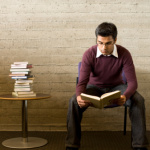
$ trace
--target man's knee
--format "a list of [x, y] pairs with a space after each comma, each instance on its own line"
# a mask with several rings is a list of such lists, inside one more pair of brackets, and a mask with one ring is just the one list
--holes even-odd
[[70, 98], [69, 103], [71, 105], [77, 104], [76, 94], [75, 94]]
[[144, 104], [145, 100], [143, 96], [136, 91], [132, 97], [131, 98], [133, 102], [133, 104], [144, 106]]

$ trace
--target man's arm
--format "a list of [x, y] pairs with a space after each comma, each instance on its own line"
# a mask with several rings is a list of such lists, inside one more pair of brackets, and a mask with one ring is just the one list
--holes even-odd
[[90, 74], [92, 70], [91, 59], [89, 51], [87, 50], [84, 54], [82, 60], [80, 71], [80, 74], [79, 81], [76, 88], [76, 96], [79, 96], [80, 94], [85, 92], [86, 91], [86, 87], [89, 80]]
[[88, 101], [84, 100], [82, 100], [80, 94], [85, 92], [86, 91], [86, 87], [89, 80], [90, 74], [92, 69], [91, 64], [91, 58], [89, 57], [89, 53], [90, 52], [86, 51], [83, 56], [80, 70], [80, 74], [79, 81], [77, 85], [76, 90], [77, 102], [80, 108], [87, 107], [91, 105], [92, 104]]
[[124, 93], [124, 94], [126, 98], [127, 101], [133, 94], [134, 94], [136, 90], [138, 85], [137, 84], [137, 80], [136, 76], [135, 69], [131, 55], [127, 50], [127, 52], [125, 56], [124, 55], [123, 64], [123, 69], [127, 80], [127, 84], [128, 86], [125, 92]]

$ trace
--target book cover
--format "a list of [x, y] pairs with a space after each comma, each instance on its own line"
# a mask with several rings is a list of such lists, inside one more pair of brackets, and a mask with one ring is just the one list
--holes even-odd
[[14, 69], [12, 68], [17, 69], [28, 68], [32, 68], [32, 64], [11, 64], [11, 68]]
[[19, 74], [30, 74], [32, 72], [28, 71], [23, 71], [25, 72], [21, 71], [21, 72], [14, 71], [10, 73], [13, 75], [14, 73], [14, 75]]
[[9, 74], [9, 76], [13, 77], [14, 76], [26, 76], [26, 74]]
[[36, 93], [32, 91], [17, 91], [19, 92], [14, 92], [20, 95], [22, 94], [23, 95], [28, 95]]
[[12, 92], [12, 95], [18, 97], [35, 97], [36, 95], [36, 93], [23, 94], [20, 94], [16, 92]]
[[31, 88], [14, 88], [14, 90], [15, 92], [20, 91], [31, 91], [33, 89]]
[[16, 80], [16, 83], [33, 83], [33, 80]]
[[10, 78], [15, 79], [27, 79], [27, 76], [13, 76]]
[[28, 86], [33, 84], [29, 83], [15, 83], [14, 86], [21, 86], [28, 85]]
[[113, 91], [115, 92], [111, 92], [103, 94], [101, 97], [89, 95], [87, 94], [81, 93], [81, 98], [84, 100], [88, 100], [92, 103], [94, 107], [101, 109], [108, 106], [112, 105], [111, 100], [113, 100], [119, 98], [120, 98], [121, 94], [121, 92], [119, 91]]
[[25, 76], [11, 76], [12, 79], [28, 79], [31, 78], [29, 79], [33, 78], [33, 75], [29, 75]]
[[14, 64], [28, 64], [28, 62], [14, 62]]
[[11, 67], [10, 72], [18, 72], [31, 71], [29, 68], [24, 68], [26, 69], [20, 68], [21, 69], [17, 68], [19, 69], [12, 68]]
[[27, 88], [28, 86], [28, 88], [33, 86], [29, 85], [15, 85], [14, 88]]

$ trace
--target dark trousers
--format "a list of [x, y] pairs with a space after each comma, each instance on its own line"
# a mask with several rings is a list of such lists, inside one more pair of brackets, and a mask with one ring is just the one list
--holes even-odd
[[[136, 91], [132, 97], [126, 101], [126, 104], [129, 108], [129, 116], [131, 121], [132, 139], [132, 146], [135, 147], [143, 147], [148, 145], [148, 143], [146, 135], [146, 126], [145, 113], [145, 109], [144, 98]], [[81, 108], [79, 107], [77, 102], [76, 95], [72, 95], [74, 96], [70, 99], [69, 104], [67, 119], [67, 132], [66, 143], [66, 147], [80, 147], [81, 133], [81, 123], [83, 112], [88, 108]], [[122, 94], [123, 94], [127, 87], [127, 85], [121, 84], [123, 85], [119, 85], [112, 88], [99, 88], [93, 85], [88, 85], [86, 89], [86, 93], [89, 94], [97, 96], [101, 96], [103, 94], [107, 92], [115, 91], [116, 90], [120, 90]]]

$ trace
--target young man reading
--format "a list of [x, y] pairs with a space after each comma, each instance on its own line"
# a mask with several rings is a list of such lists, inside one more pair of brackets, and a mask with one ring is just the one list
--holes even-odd
[[[105, 93], [117, 90], [121, 90], [121, 94], [120, 98], [115, 100], [115, 103], [121, 106], [124, 105], [129, 105], [129, 116], [131, 121], [132, 131], [132, 146], [134, 150], [147, 150], [146, 146], [148, 143], [146, 135], [145, 107], [144, 102], [144, 98], [136, 91], [137, 87], [137, 81], [133, 61], [130, 52], [125, 48], [119, 45], [116, 45], [117, 37], [117, 29], [115, 25], [111, 23], [104, 22], [97, 27], [95, 32], [96, 36], [97, 44], [88, 49], [84, 54], [82, 59], [82, 63], [80, 71], [80, 75], [79, 82], [76, 88], [76, 94], [70, 99], [69, 104], [67, 120], [67, 131], [68, 129], [66, 140], [66, 150], [78, 150], [80, 146], [81, 134], [81, 122], [83, 113], [88, 107], [92, 105], [89, 101], [83, 100], [80, 95], [81, 93], [85, 93], [97, 96], [100, 96]], [[127, 80], [127, 85], [123, 84], [122, 78], [121, 74], [123, 69]]]

